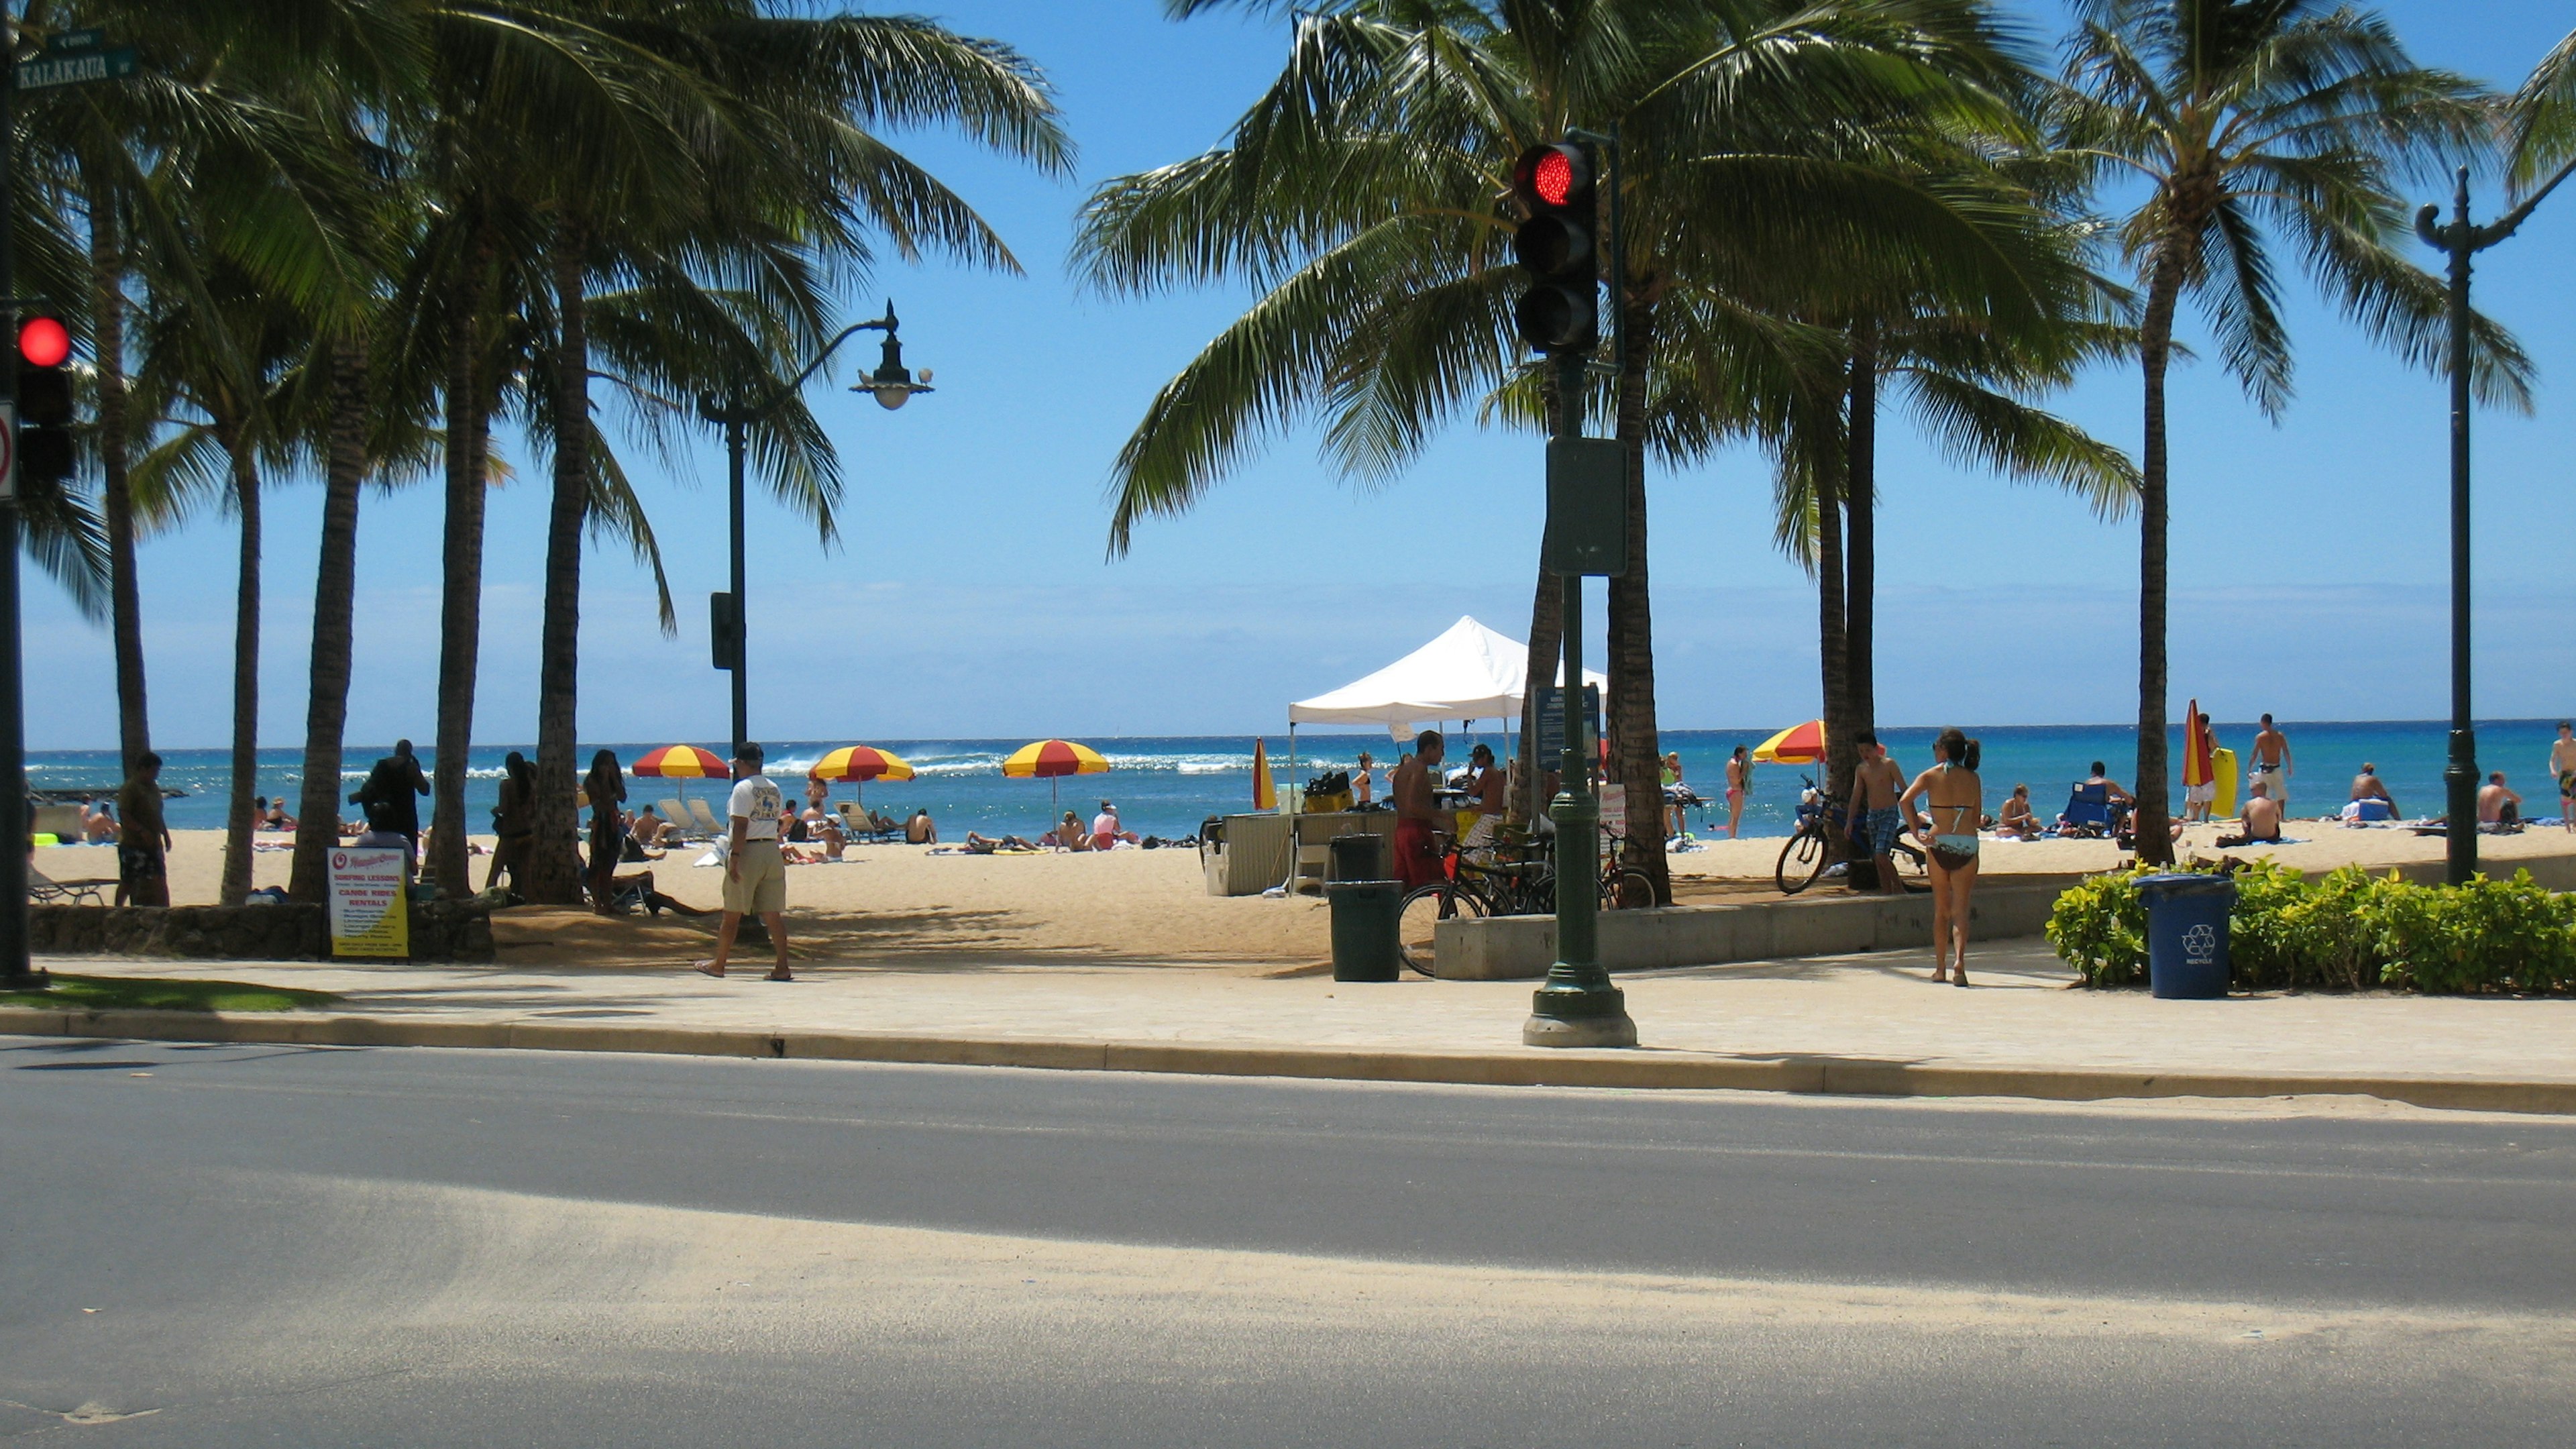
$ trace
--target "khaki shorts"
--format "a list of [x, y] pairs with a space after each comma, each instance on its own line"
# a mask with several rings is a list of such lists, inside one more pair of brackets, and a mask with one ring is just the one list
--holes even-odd
[[729, 871], [723, 894], [723, 910], [732, 913], [763, 915], [784, 911], [784, 865], [778, 842], [772, 839], [747, 840]]

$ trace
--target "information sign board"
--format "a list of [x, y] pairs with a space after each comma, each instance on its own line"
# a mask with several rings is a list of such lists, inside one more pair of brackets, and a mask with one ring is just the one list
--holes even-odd
[[329, 859], [328, 923], [333, 957], [408, 958], [408, 907], [404, 863], [405, 851], [398, 848], [334, 848]]

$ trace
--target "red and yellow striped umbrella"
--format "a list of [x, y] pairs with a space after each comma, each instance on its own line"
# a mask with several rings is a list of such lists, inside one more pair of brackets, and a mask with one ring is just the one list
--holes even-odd
[[915, 769], [899, 756], [863, 744], [833, 749], [809, 770], [809, 778], [860, 783], [881, 779], [899, 781], [914, 779]]
[[1054, 778], [1075, 775], [1106, 773], [1111, 768], [1105, 758], [1086, 746], [1062, 740], [1051, 739], [1031, 743], [1008, 757], [1002, 764], [1003, 775], [1012, 778]]
[[1822, 720], [1812, 720], [1782, 731], [1764, 742], [1753, 751], [1754, 760], [1769, 763], [1811, 763], [1822, 758], [1826, 750], [1825, 730]]
[[631, 773], [639, 776], [680, 779], [721, 779], [730, 777], [730, 770], [724, 759], [713, 752], [692, 745], [672, 745], [650, 751], [637, 759], [629, 768]]

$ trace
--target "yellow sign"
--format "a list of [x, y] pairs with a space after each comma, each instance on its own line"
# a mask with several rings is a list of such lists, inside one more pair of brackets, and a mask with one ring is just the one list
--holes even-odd
[[343, 848], [332, 851], [329, 863], [328, 919], [333, 957], [407, 958], [409, 954], [407, 897], [403, 849]]

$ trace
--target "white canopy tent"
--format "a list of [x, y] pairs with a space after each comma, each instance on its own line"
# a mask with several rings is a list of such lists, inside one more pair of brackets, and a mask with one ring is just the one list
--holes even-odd
[[[1381, 725], [1400, 741], [1420, 727], [1442, 721], [1487, 719], [1518, 721], [1524, 700], [1527, 646], [1465, 615], [1444, 633], [1396, 662], [1338, 689], [1290, 705], [1292, 750], [1297, 725], [1323, 723]], [[1585, 682], [1606, 688], [1606, 675], [1586, 670]], [[1561, 662], [1554, 679], [1564, 681]]]

